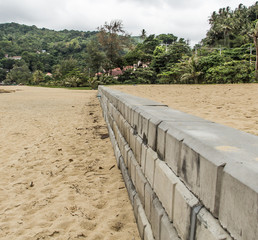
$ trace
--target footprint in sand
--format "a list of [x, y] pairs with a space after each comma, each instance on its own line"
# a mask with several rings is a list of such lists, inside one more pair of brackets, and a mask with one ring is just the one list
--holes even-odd
[[105, 207], [106, 203], [107, 202], [103, 200], [99, 200], [101, 201], [97, 201], [99, 202], [95, 205], [93, 206], [96, 207], [98, 209], [103, 209]]

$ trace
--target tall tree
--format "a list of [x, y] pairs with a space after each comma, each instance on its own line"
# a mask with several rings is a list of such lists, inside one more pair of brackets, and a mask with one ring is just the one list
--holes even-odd
[[147, 36], [146, 30], [144, 29], [142, 29], [140, 38], [143, 40], [145, 40]]
[[253, 32], [253, 37], [256, 49], [256, 57], [255, 72], [255, 77], [257, 81], [258, 79], [258, 45], [257, 41], [258, 35], [258, 21], [255, 26], [254, 33]]
[[122, 53], [124, 48], [128, 46], [129, 44], [129, 35], [124, 31], [123, 24], [121, 20], [113, 20], [109, 23], [105, 22], [105, 24], [104, 25], [99, 27], [98, 40], [106, 54], [107, 58], [109, 62], [108, 70], [116, 66], [121, 58]]

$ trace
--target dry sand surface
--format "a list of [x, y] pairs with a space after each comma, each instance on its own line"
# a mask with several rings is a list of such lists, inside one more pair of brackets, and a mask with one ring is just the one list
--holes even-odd
[[71, 239], [86, 239], [139, 240], [137, 228], [134, 219], [133, 213], [120, 172], [115, 165], [116, 163], [104, 121], [101, 114], [101, 110], [96, 95], [96, 91], [74, 91], [62, 89], [35, 88], [20, 86], [18, 87], [0, 87], [9, 90], [17, 90], [13, 93], [0, 93], [0, 239], [17, 240], [24, 239], [28, 240], [55, 239], [66, 240]]
[[147, 85], [125, 86], [112, 86], [111, 88], [115, 89], [134, 95], [155, 100], [156, 101], [166, 104], [170, 107], [196, 116], [238, 129], [258, 136], [258, 84], [231, 84], [229, 85]]

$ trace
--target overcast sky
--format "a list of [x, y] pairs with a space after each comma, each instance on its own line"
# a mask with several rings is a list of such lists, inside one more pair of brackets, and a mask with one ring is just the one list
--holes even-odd
[[28, 25], [35, 25], [41, 28], [43, 27], [57, 30], [70, 29], [86, 31], [96, 30], [98, 26], [103, 25], [105, 21], [109, 22], [116, 19], [122, 20], [126, 31], [133, 35], [140, 35], [141, 30], [145, 29], [148, 34], [172, 33], [177, 36], [190, 40], [190, 44], [194, 45], [204, 38], [209, 27], [208, 19], [213, 11], [217, 11], [221, 8], [229, 6], [234, 10], [241, 2], [246, 6], [252, 6], [256, 1], [250, 0], [244, 0], [240, 1], [236, 0], [0, 0], [0, 23], [15, 22]]

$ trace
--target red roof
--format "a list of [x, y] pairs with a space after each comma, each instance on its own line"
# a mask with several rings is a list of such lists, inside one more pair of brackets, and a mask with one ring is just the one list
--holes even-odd
[[122, 75], [123, 73], [121, 69], [120, 68], [116, 68], [111, 70], [111, 75], [114, 76]]

